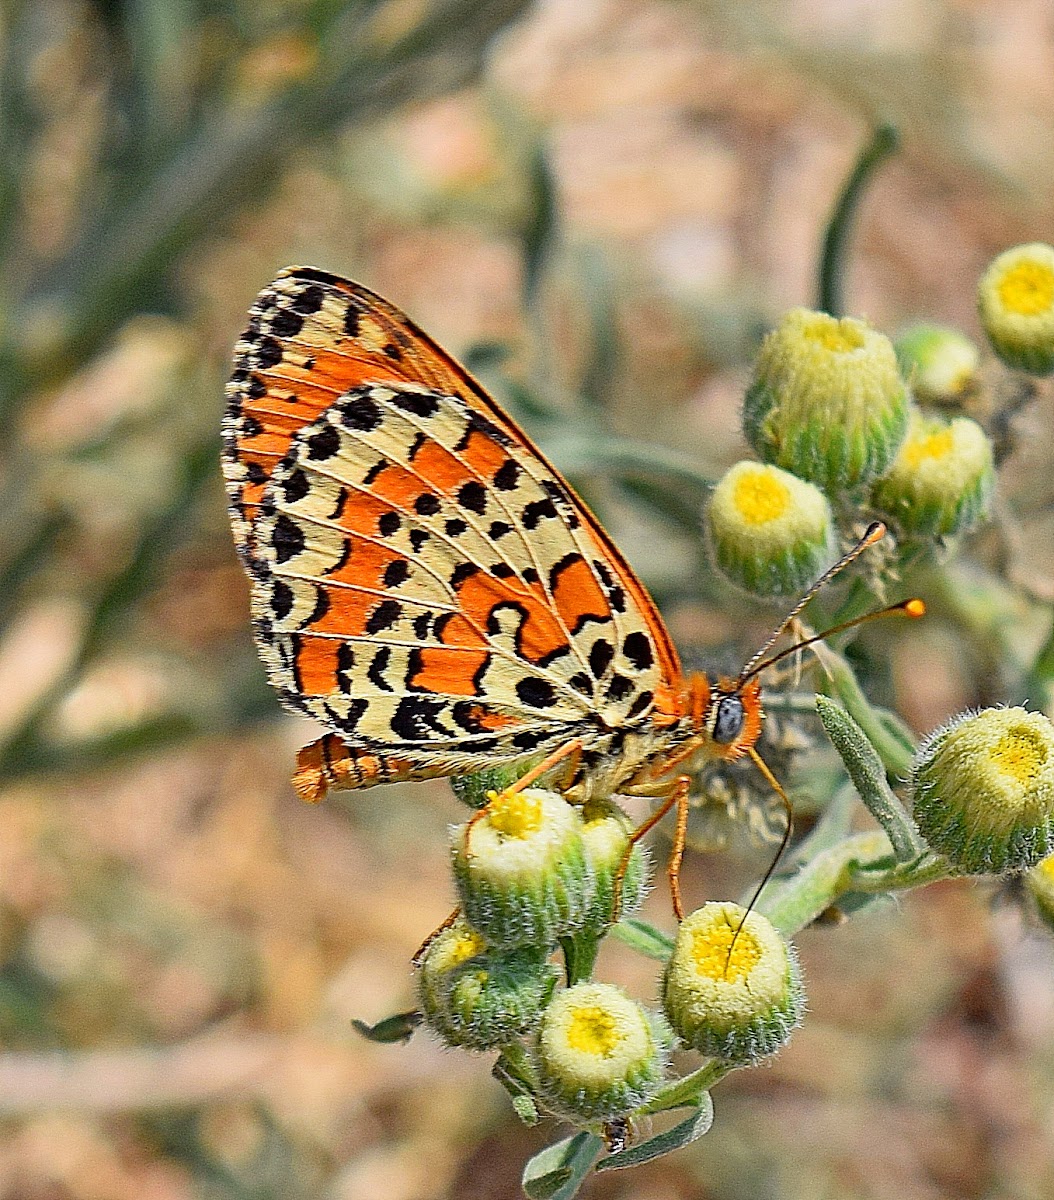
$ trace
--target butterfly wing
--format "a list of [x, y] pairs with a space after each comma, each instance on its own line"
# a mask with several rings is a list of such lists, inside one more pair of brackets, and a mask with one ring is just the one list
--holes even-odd
[[[318, 717], [350, 746], [399, 762], [399, 779], [469, 770], [557, 747], [576, 735], [585, 743], [645, 720], [675, 693], [681, 670], [663, 623], [642, 585], [570, 488], [480, 386], [393, 307], [355, 284], [309, 269], [292, 269], [261, 294], [238, 352], [225, 427], [226, 468], [236, 540], [254, 580], [253, 603], [260, 652], [285, 704]], [[370, 770], [357, 785], [394, 776]]]

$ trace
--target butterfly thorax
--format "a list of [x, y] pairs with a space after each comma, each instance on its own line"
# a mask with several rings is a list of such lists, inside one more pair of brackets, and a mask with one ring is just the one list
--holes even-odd
[[747, 753], [759, 737], [763, 715], [760, 700], [760, 686], [755, 679], [743, 684], [723, 676], [712, 683], [705, 674], [693, 674], [657, 698], [655, 708], [639, 726], [614, 731], [594, 740], [582, 759], [567, 795], [572, 802], [584, 802], [593, 796], [629, 792], [660, 791], [672, 776], [696, 765], [700, 759], [735, 760]]

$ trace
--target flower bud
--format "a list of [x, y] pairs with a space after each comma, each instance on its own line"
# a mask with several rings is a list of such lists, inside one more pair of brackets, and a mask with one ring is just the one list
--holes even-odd
[[787, 313], [778, 327], [765, 338], [744, 403], [743, 423], [746, 436], [762, 458], [813, 482], [831, 493], [850, 491], [883, 473], [889, 467], [907, 429], [908, 397], [890, 340], [863, 321], [850, 318], [838, 319], [798, 307]]
[[965, 335], [957, 330], [931, 325], [918, 325], [907, 330], [896, 339], [894, 345], [901, 371], [919, 401], [929, 405], [955, 406], [965, 399], [978, 387], [980, 356], [977, 346]]
[[1032, 243], [1011, 248], [996, 257], [982, 276], [978, 288], [978, 307], [984, 329], [995, 352], [1008, 366], [1036, 375], [1046, 375], [1054, 371], [1054, 247], [1041, 243]]
[[947, 857], [963, 874], [1007, 874], [1025, 871], [1054, 849], [1054, 728], [1043, 714], [1015, 707], [985, 710], [958, 718], [931, 734], [917, 752], [911, 776], [915, 819], [924, 838], [933, 849]]
[[454, 875], [463, 911], [470, 924], [481, 932], [491, 944], [503, 947], [530, 944], [542, 947], [553, 947], [560, 936], [581, 927], [590, 909], [595, 888], [592, 870], [586, 856], [580, 812], [556, 793], [530, 788], [519, 792], [495, 792], [482, 815], [454, 830]]
[[1049, 931], [1054, 932], [1054, 854], [1047, 856], [1030, 869], [1025, 878], [1026, 889], [1040, 918]]
[[419, 975], [420, 1003], [428, 1024], [449, 1045], [484, 1051], [504, 1046], [535, 1026], [556, 985], [557, 969], [547, 960], [545, 951], [529, 946], [501, 953], [488, 949], [483, 938], [461, 917], [450, 928], [440, 933], [426, 951]]
[[539, 1097], [552, 1112], [579, 1120], [604, 1120], [625, 1116], [648, 1101], [662, 1084], [672, 1038], [661, 1016], [649, 1012], [614, 985], [586, 981], [558, 993], [543, 1014], [534, 1050]]
[[714, 562], [731, 582], [755, 595], [768, 598], [798, 595], [834, 560], [832, 513], [825, 497], [817, 487], [777, 467], [743, 460], [732, 467], [716, 485], [708, 511], [709, 538]]
[[[595, 892], [583, 928], [598, 934], [611, 925], [615, 909], [616, 878], [634, 829], [633, 821], [611, 800], [592, 800], [584, 811], [582, 834], [587, 858], [595, 877]], [[619, 891], [618, 901], [619, 917], [628, 916], [637, 911], [648, 891], [651, 877], [651, 863], [646, 847], [638, 842], [630, 854]]]
[[780, 1049], [801, 1020], [804, 1008], [804, 994], [795, 952], [764, 916], [731, 903], [714, 902], [694, 911], [681, 923], [664, 981], [664, 1008], [676, 1035], [685, 1043], [705, 1055], [739, 1063], [753, 1062]]
[[930, 417], [914, 410], [908, 434], [888, 474], [875, 483], [872, 493], [872, 503], [903, 535], [942, 538], [967, 531], [981, 521], [987, 514], [995, 483], [992, 444], [978, 423], [964, 416], [947, 421], [940, 417]]

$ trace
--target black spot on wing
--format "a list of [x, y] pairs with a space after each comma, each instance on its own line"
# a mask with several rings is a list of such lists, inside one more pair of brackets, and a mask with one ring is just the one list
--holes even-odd
[[556, 693], [552, 685], [546, 680], [540, 679], [534, 676], [525, 676], [518, 681], [515, 688], [517, 695], [522, 702], [530, 707], [542, 709], [553, 706], [556, 702]]
[[623, 653], [637, 670], [645, 670], [653, 664], [654, 658], [652, 646], [650, 641], [645, 633], [639, 630], [629, 633], [623, 642], [622, 649]]
[[382, 423], [383, 415], [379, 405], [367, 394], [361, 393], [352, 395], [342, 405], [340, 411], [343, 424], [350, 429], [360, 432], [372, 432]]
[[365, 624], [365, 632], [371, 635], [382, 631], [396, 624], [402, 615], [402, 605], [391, 599], [384, 599], [370, 612]]
[[441, 723], [440, 719], [446, 707], [446, 702], [424, 696], [414, 696], [401, 699], [390, 721], [391, 732], [404, 741], [429, 741], [437, 733], [445, 735], [449, 732]]
[[383, 645], [374, 656], [367, 673], [368, 680], [380, 690], [390, 692], [395, 691], [385, 677], [384, 673], [388, 667], [391, 656], [391, 648]]

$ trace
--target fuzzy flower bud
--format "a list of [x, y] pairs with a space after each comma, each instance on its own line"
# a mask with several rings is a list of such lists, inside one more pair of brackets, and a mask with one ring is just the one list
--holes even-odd
[[1054, 371], [1054, 247], [1041, 243], [1032, 243], [1011, 248], [996, 257], [982, 276], [978, 288], [978, 306], [982, 324], [995, 352], [1008, 366], [1036, 375], [1046, 375]]
[[420, 1002], [428, 1025], [449, 1045], [482, 1051], [504, 1046], [533, 1027], [556, 986], [557, 970], [547, 959], [544, 951], [529, 946], [501, 953], [488, 949], [483, 938], [461, 917], [449, 928], [438, 935], [427, 951], [418, 977]]
[[[611, 924], [614, 913], [616, 878], [634, 828], [631, 819], [611, 800], [594, 800], [584, 809], [582, 834], [587, 858], [594, 873], [595, 883], [594, 897], [584, 924], [585, 929], [599, 934]], [[648, 891], [651, 875], [651, 864], [646, 847], [638, 842], [631, 852], [621, 884], [619, 896], [619, 916], [629, 916], [639, 908]]]
[[530, 788], [521, 791], [493, 793], [484, 814], [454, 830], [454, 877], [466, 919], [495, 946], [533, 945], [551, 948], [562, 934], [581, 928], [594, 896], [594, 877], [584, 849], [581, 814], [557, 793]]
[[1054, 853], [1044, 858], [1028, 872], [1025, 878], [1026, 889], [1033, 903], [1035, 910], [1049, 931], [1054, 932]]
[[863, 321], [850, 318], [837, 319], [822, 313], [799, 308], [791, 310], [763, 343], [745, 399], [743, 421], [746, 436], [761, 457], [811, 481], [833, 493], [851, 490], [885, 472], [893, 459], [907, 428], [908, 397], [890, 340]]
[[743, 460], [729, 469], [716, 486], [708, 510], [709, 537], [714, 561], [730, 581], [754, 595], [770, 598], [797, 595], [830, 564], [834, 556], [832, 513], [825, 497], [817, 487], [777, 467]]
[[1054, 849], [1054, 729], [1045, 715], [1015, 707], [985, 710], [958, 718], [931, 734], [916, 754], [911, 781], [914, 798], [914, 817], [924, 838], [933, 849], [946, 856], [963, 874], [1007, 874], [1025, 871]]
[[941, 538], [964, 532], [976, 525], [986, 516], [995, 483], [992, 444], [978, 423], [964, 416], [947, 421], [942, 418], [925, 416], [916, 410], [912, 414], [908, 434], [889, 473], [875, 483], [871, 501], [904, 535]]
[[534, 1050], [539, 1097], [553, 1112], [579, 1120], [603, 1120], [625, 1116], [648, 1101], [662, 1084], [672, 1038], [660, 1015], [648, 1012], [616, 986], [586, 981], [558, 993], [543, 1014]]
[[764, 916], [731, 903], [709, 903], [689, 915], [680, 926], [664, 982], [664, 1008], [674, 1030], [684, 1043], [706, 1055], [736, 1062], [753, 1062], [780, 1049], [803, 1018], [804, 995], [795, 952]]
[[977, 346], [958, 330], [931, 325], [918, 325], [907, 330], [896, 339], [894, 345], [901, 372], [920, 402], [932, 405], [955, 406], [971, 394], [977, 386], [980, 356]]

